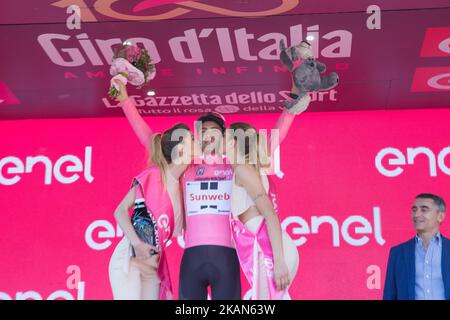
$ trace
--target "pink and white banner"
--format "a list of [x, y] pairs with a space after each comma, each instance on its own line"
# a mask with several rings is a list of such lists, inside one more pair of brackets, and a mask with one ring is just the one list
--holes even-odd
[[[280, 164], [284, 177], [274, 179], [277, 185], [281, 224], [296, 242], [300, 257], [299, 271], [291, 289], [292, 299], [381, 299], [389, 248], [414, 236], [410, 210], [415, 194], [426, 192], [437, 193], [449, 203], [450, 171], [450, 109], [428, 110], [344, 112], [309, 112], [297, 117], [289, 134], [281, 147]], [[132, 177], [145, 167], [145, 152], [134, 135], [125, 118], [1, 121], [0, 126], [0, 253], [0, 299], [112, 299], [108, 276], [108, 265], [113, 249], [123, 235], [113, 218], [113, 212], [130, 186]], [[251, 119], [243, 115], [226, 115], [227, 122], [249, 121], [259, 128], [273, 128], [278, 114], [254, 114]], [[168, 255], [175, 290], [178, 290], [178, 274], [182, 251], [182, 240], [173, 239]], [[169, 117], [145, 117], [155, 130], [159, 131], [180, 120], [192, 126], [197, 116]], [[243, 299], [250, 296], [248, 284], [242, 275]], [[449, 221], [443, 221], [442, 234], [450, 235]]]
[[[450, 106], [449, 64], [450, 46], [450, 11], [447, 0], [389, 0], [375, 1], [379, 12], [379, 26], [373, 26], [375, 13], [372, 0], [264, 0], [233, 1], [209, 0], [196, 1], [96, 0], [35, 0], [31, 1], [3, 0], [0, 4], [0, 43], [7, 45], [8, 50], [0, 50], [0, 78], [17, 98], [8, 102], [0, 90], [0, 119], [115, 117], [121, 116], [121, 112], [107, 96], [109, 81], [109, 68], [114, 51], [124, 40], [145, 47], [156, 64], [157, 76], [149, 85], [158, 92], [156, 97], [147, 97], [143, 91], [131, 90], [146, 114], [179, 116], [197, 114], [202, 107], [228, 113], [276, 113], [285, 93], [290, 87], [290, 74], [279, 62], [279, 41], [284, 40], [289, 47], [306, 38], [310, 41], [316, 58], [327, 65], [327, 72], [337, 72], [340, 77], [340, 85], [332, 90], [315, 94], [316, 111], [383, 110], [421, 108], [446, 108]], [[79, 7], [79, 29], [73, 26], [74, 12], [71, 6]]]

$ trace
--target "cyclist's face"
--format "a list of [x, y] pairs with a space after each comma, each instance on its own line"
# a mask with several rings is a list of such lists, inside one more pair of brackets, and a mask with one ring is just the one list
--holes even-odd
[[202, 151], [206, 151], [206, 153], [211, 154], [216, 153], [223, 154], [223, 140], [223, 135], [220, 126], [216, 123], [212, 121], [203, 122], [201, 127]]

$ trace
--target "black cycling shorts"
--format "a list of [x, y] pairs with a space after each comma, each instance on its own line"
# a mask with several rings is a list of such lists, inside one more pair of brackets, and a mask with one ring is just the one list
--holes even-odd
[[207, 300], [208, 286], [211, 286], [211, 300], [241, 300], [240, 267], [238, 257], [235, 249], [227, 247], [214, 245], [203, 245], [192, 247], [185, 249], [182, 258], [179, 277], [179, 300]]

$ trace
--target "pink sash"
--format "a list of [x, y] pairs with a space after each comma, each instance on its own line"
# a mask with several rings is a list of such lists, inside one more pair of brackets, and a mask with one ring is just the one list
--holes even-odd
[[[252, 288], [252, 300], [260, 300], [258, 283], [259, 275], [259, 269], [258, 252], [261, 251], [267, 277], [269, 292], [270, 300], [283, 300], [289, 297], [286, 289], [281, 291], [277, 291], [274, 275], [274, 263], [271, 243], [268, 233], [265, 218], [260, 225], [255, 235], [237, 218], [230, 214], [230, 224], [232, 233], [241, 267], [246, 277]], [[268, 194], [272, 202], [277, 213], [276, 192], [275, 186], [268, 175], [269, 187]]]
[[173, 299], [173, 293], [169, 269], [166, 255], [164, 250], [169, 239], [172, 237], [174, 228], [174, 216], [173, 207], [169, 195], [162, 182], [159, 168], [155, 166], [151, 166], [135, 177], [135, 179], [141, 187], [136, 190], [136, 198], [142, 197], [144, 194], [145, 203], [150, 213], [153, 217], [157, 226], [157, 233], [159, 241], [160, 256], [160, 260], [157, 272], [161, 282], [160, 285], [160, 300], [169, 300]]

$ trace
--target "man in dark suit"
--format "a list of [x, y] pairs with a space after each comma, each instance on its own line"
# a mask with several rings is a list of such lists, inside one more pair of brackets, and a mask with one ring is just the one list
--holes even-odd
[[383, 300], [450, 300], [450, 240], [440, 234], [440, 226], [445, 218], [446, 206], [442, 198], [432, 194], [418, 194], [412, 207], [412, 221], [417, 235], [410, 240], [394, 247], [390, 250], [383, 296]]

